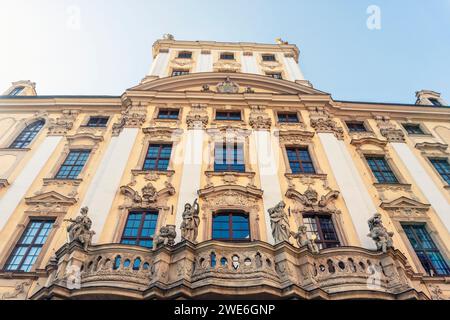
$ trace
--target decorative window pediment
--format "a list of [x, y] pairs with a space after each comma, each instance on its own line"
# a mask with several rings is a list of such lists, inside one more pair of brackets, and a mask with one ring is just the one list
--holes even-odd
[[30, 205], [43, 204], [53, 204], [68, 205], [72, 205], [76, 203], [77, 202], [75, 198], [73, 198], [67, 197], [55, 191], [52, 191], [44, 193], [32, 197], [26, 198], [26, 204]]
[[449, 154], [447, 150], [449, 146], [446, 144], [441, 143], [437, 143], [423, 142], [424, 143], [420, 143], [416, 144], [415, 148], [420, 150], [423, 154], [428, 155], [435, 155], [448, 156]]
[[262, 198], [263, 191], [254, 187], [249, 186], [231, 185], [224, 186], [210, 187], [198, 191], [199, 196], [205, 200], [205, 208], [214, 210], [221, 209], [231, 208], [245, 210], [249, 211], [249, 209], [255, 207], [255, 201]]
[[120, 189], [121, 193], [129, 199], [128, 203], [123, 206], [125, 208], [145, 208], [156, 207], [161, 205], [165, 202], [166, 198], [175, 194], [175, 189], [170, 182], [165, 182], [165, 188], [158, 191], [153, 185], [152, 183], [149, 183], [142, 188], [140, 192], [135, 190], [129, 186], [122, 186]]
[[373, 137], [362, 137], [364, 138], [354, 139], [351, 142], [352, 146], [353, 145], [358, 149], [356, 150], [360, 150], [364, 148], [364, 146], [374, 146], [381, 150], [386, 150], [387, 142]]
[[339, 214], [342, 212], [336, 208], [334, 202], [339, 196], [339, 191], [330, 191], [326, 194], [319, 197], [319, 193], [310, 186], [303, 194], [292, 188], [289, 188], [286, 194], [286, 198], [292, 199], [296, 201], [298, 205], [294, 210], [298, 213], [306, 213], [310, 212], [319, 213], [335, 214]]
[[407, 215], [416, 214], [422, 214], [428, 211], [431, 205], [425, 204], [415, 200], [403, 196], [395, 200], [388, 202], [384, 202], [379, 206], [383, 209], [387, 211], [394, 212], [398, 214], [403, 214]]

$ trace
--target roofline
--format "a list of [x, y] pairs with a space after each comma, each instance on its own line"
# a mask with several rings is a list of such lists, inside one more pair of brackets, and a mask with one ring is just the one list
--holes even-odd
[[26, 96], [16, 96], [0, 95], [0, 99], [4, 100], [11, 99], [18, 99], [16, 100], [25, 99], [53, 99], [58, 98], [65, 99], [63, 98], [70, 99], [76, 98], [79, 99], [109, 99], [107, 98], [116, 99], [120, 99], [121, 97], [122, 96], [102, 95], [48, 95]]
[[401, 106], [418, 107], [437, 108], [450, 108], [450, 106], [443, 106], [427, 105], [409, 104], [401, 103], [381, 102], [372, 102], [356, 101], [338, 100], [333, 100], [334, 102], [339, 103], [361, 104], [380, 105], [388, 105]]

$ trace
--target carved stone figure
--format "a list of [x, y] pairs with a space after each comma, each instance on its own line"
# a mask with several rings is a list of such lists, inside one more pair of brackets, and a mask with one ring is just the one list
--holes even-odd
[[288, 217], [285, 211], [286, 204], [282, 201], [273, 208], [270, 208], [268, 211], [270, 216], [272, 233], [276, 245], [281, 242], [288, 241], [291, 235], [290, 230], [290, 226]]
[[368, 221], [370, 232], [367, 236], [371, 238], [376, 242], [377, 250], [386, 253], [389, 249], [393, 247], [393, 239], [392, 241], [393, 232], [388, 232], [386, 228], [383, 225], [381, 217], [381, 214], [377, 213]]
[[175, 244], [176, 232], [176, 227], [177, 226], [173, 225], [162, 226], [159, 233], [155, 235], [153, 242], [153, 250], [155, 250], [162, 246], [172, 246]]
[[182, 215], [183, 221], [180, 228], [181, 230], [181, 237], [183, 240], [187, 240], [195, 243], [198, 235], [198, 229], [200, 222], [199, 213], [199, 209], [198, 200], [196, 199], [192, 205], [188, 203], [185, 204], [185, 209]]
[[314, 239], [309, 239], [307, 235], [307, 227], [303, 225], [299, 226], [298, 231], [297, 233], [293, 232], [291, 232], [292, 237], [297, 240], [299, 247], [302, 247], [307, 246], [310, 251], [314, 254], [318, 254], [320, 252], [319, 248], [315, 242], [314, 243]]
[[91, 244], [93, 236], [95, 232], [91, 230], [92, 224], [91, 219], [87, 216], [88, 212], [88, 207], [83, 207], [80, 212], [80, 215], [74, 219], [66, 219], [65, 221], [72, 222], [67, 228], [69, 235], [69, 242], [77, 241], [83, 245], [85, 252]]

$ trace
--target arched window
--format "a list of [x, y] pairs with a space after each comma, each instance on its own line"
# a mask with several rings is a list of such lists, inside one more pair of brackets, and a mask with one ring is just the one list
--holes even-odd
[[250, 234], [249, 219], [247, 214], [239, 212], [223, 212], [214, 215], [213, 219], [212, 236], [213, 240], [232, 241], [250, 241]]
[[22, 149], [27, 147], [33, 140], [42, 128], [44, 126], [45, 122], [44, 120], [39, 120], [35, 122], [34, 122], [26, 127], [16, 138], [12, 144], [11, 143], [10, 148], [15, 149]]

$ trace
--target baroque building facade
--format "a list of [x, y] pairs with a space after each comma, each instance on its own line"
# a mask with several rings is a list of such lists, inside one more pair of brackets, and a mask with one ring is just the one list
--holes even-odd
[[167, 35], [153, 45], [153, 64], [148, 74], [142, 81], [119, 96], [38, 96], [31, 81], [16, 81], [0, 98], [0, 300], [19, 299], [203, 299], [207, 298], [340, 299], [450, 299], [450, 174], [449, 170], [450, 108], [437, 92], [417, 91], [417, 104], [379, 103], [337, 101], [305, 79], [299, 66], [299, 51], [296, 46], [280, 40], [273, 44], [178, 41]]

